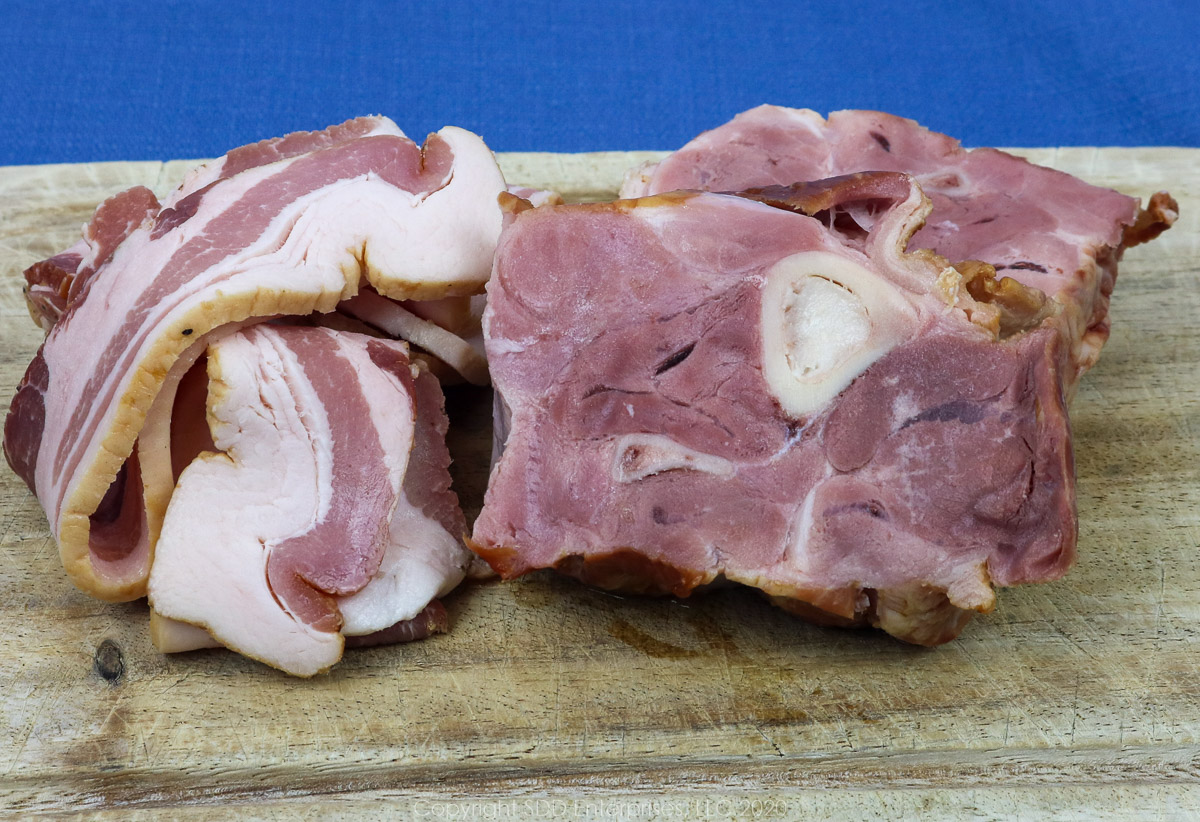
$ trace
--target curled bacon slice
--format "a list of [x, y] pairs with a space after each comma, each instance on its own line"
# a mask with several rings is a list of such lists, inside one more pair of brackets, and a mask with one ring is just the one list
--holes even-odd
[[80, 588], [106, 600], [143, 597], [162, 520], [178, 473], [171, 460], [173, 401], [186, 373], [208, 346], [249, 323], [273, 317], [330, 312], [366, 285], [384, 301], [468, 298], [484, 288], [503, 217], [496, 199], [507, 187], [491, 153], [476, 135], [448, 126], [418, 147], [385, 117], [361, 118], [322, 132], [301, 133], [239, 149], [195, 171], [161, 204], [144, 188], [112, 197], [98, 209], [79, 246], [29, 270], [31, 310], [49, 332], [6, 419], [5, 453], [43, 505], [67, 572]]

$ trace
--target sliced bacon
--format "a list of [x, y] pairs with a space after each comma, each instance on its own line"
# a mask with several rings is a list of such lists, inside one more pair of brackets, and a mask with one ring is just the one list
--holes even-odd
[[169, 207], [218, 181], [251, 169], [288, 159], [374, 134], [403, 135], [389, 118], [378, 116], [355, 118], [320, 131], [302, 131], [276, 138], [271, 138], [233, 149], [222, 157], [191, 169], [175, 192], [168, 197], [165, 205]]
[[[388, 536], [377, 569], [363, 587], [344, 596], [333, 595], [330, 604], [336, 607], [347, 648], [415, 641], [449, 629], [446, 610], [435, 597], [445, 595], [461, 581], [471, 557], [462, 544], [465, 522], [456, 496], [450, 486], [450, 458], [445, 439], [448, 425], [439, 383], [428, 371], [411, 369], [393, 343], [366, 341], [352, 334], [364, 347], [373, 364], [393, 374], [399, 383], [408, 387], [415, 405], [415, 432], [402, 487], [388, 523]], [[207, 629], [151, 612], [151, 636], [157, 649], [170, 653], [222, 646]], [[339, 543], [326, 544], [320, 560], [327, 566], [331, 560], [339, 562]], [[279, 572], [280, 564], [268, 561], [268, 575]], [[218, 451], [205, 425], [210, 452]], [[311, 626], [332, 613], [315, 613]], [[198, 373], [195, 367], [189, 371], [184, 385]], [[177, 399], [175, 412], [178, 419], [181, 403]], [[225, 345], [225, 359], [233, 356]], [[191, 453], [188, 463], [199, 454]]]
[[[321, 133], [303, 134], [236, 152], [196, 173], [156, 211], [149, 191], [127, 192], [103, 205], [87, 229], [87, 244], [72, 275], [74, 251], [40, 274], [49, 307], [62, 309], [6, 423], [6, 450], [43, 505], [69, 574], [81, 588], [103, 598], [121, 600], [144, 595], [154, 541], [174, 479], [168, 460], [161, 460], [175, 388], [182, 376], [173, 364], [202, 353], [198, 343], [253, 319], [331, 311], [365, 284], [395, 300], [465, 298], [483, 288], [502, 221], [497, 197], [506, 187], [491, 153], [474, 134], [449, 127], [430, 137], [422, 151], [385, 118], [367, 118]], [[141, 474], [146, 515], [145, 539], [126, 541], [130, 555], [118, 565], [100, 560], [90, 546], [95, 513], [108, 497], [112, 522], [137, 522], [137, 512], [122, 513], [110, 489], [131, 454], [163, 384], [173, 385], [150, 435], [156, 445], [132, 472]], [[59, 293], [68, 276], [75, 276], [64, 295]]]
[[72, 248], [28, 268], [24, 273], [27, 284], [26, 296], [31, 316], [47, 332], [58, 320], [71, 302], [81, 298], [92, 275], [110, 260], [119, 245], [147, 220], [158, 215], [160, 206], [156, 197], [148, 188], [138, 186], [113, 196], [99, 205], [84, 230], [84, 237]]
[[[426, 519], [419, 511], [412, 515], [413, 500], [432, 500], [457, 510], [457, 501], [449, 490], [448, 458], [438, 459], [439, 444], [429, 441], [446, 429], [436, 381], [412, 368], [401, 344], [326, 329], [258, 325], [223, 338], [208, 347], [209, 413], [216, 452], [201, 454], [182, 474], [167, 511], [150, 579], [149, 594], [157, 618], [199, 626], [219, 643], [294, 674], [311, 676], [335, 663], [343, 648], [342, 634], [374, 634], [416, 616], [436, 596], [461, 581], [466, 556], [457, 538], [432, 519], [450, 543], [433, 541], [411, 526]], [[362, 596], [383, 599], [373, 610], [357, 604]], [[418, 403], [417, 381], [425, 382], [423, 403]], [[396, 565], [408, 572], [397, 580]]]

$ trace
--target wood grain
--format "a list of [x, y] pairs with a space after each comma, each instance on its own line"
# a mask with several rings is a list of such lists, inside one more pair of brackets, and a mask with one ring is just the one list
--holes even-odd
[[[38, 504], [10, 471], [0, 474], [0, 801], [13, 815], [67, 811], [98, 819], [352, 818], [408, 815], [420, 818], [898, 818], [1186, 818], [1200, 812], [1200, 338], [1194, 329], [1200, 306], [1200, 151], [1179, 149], [1041, 149], [1024, 152], [1037, 160], [1139, 196], [1169, 188], [1181, 203], [1181, 222], [1155, 244], [1128, 253], [1113, 302], [1114, 334], [1097, 368], [1085, 378], [1073, 410], [1081, 524], [1079, 564], [1059, 583], [1005, 590], [994, 615], [976, 618], [960, 639], [935, 651], [902, 645], [880, 634], [821, 629], [793, 619], [746, 592], [724, 591], [685, 602], [615, 597], [548, 575], [464, 588], [448, 599], [454, 631], [411, 646], [351, 652], [330, 675], [300, 682], [222, 650], [163, 657], [148, 642], [145, 604], [108, 605], [86, 597], [67, 582]], [[98, 200], [135, 183], [166, 191], [188, 165], [180, 162], [0, 168], [0, 398], [5, 405], [41, 338], [23, 309], [19, 271], [71, 243]], [[588, 155], [501, 155], [508, 179], [559, 188], [575, 200], [611, 197], [624, 170], [652, 153]], [[487, 466], [487, 393], [463, 389], [454, 393], [456, 475], [470, 515], [478, 509]]]

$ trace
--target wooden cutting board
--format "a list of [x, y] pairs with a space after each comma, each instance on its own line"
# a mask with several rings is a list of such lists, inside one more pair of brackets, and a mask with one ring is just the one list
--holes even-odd
[[[1166, 818], [1200, 811], [1200, 265], [1200, 149], [1060, 149], [1023, 152], [1034, 159], [1141, 197], [1165, 187], [1178, 197], [1183, 217], [1163, 239], [1127, 254], [1113, 304], [1114, 334], [1097, 368], [1085, 378], [1073, 409], [1081, 526], [1078, 565], [1062, 582], [1003, 591], [995, 614], [976, 618], [958, 640], [935, 651], [907, 646], [878, 633], [820, 629], [790, 617], [746, 591], [727, 590], [683, 602], [611, 596], [547, 574], [462, 589], [448, 598], [453, 633], [409, 646], [351, 652], [330, 674], [303, 682], [221, 650], [163, 657], [148, 642], [146, 604], [105, 605], [74, 590], [63, 572], [41, 510], [16, 476], [0, 469], [0, 804], [16, 813], [76, 810], [104, 819], [338, 818], [356, 816], [480, 819], [550, 816], [575, 819], [1057, 816], [1064, 818]], [[71, 244], [98, 200], [136, 183], [167, 191], [189, 164], [175, 162], [0, 168], [0, 382], [4, 407], [40, 340], [21, 298], [21, 269]], [[570, 199], [611, 198], [625, 168], [654, 154], [522, 155], [501, 156], [509, 180], [561, 189]], [[486, 391], [455, 392], [457, 475], [470, 517], [479, 507], [490, 447]]]

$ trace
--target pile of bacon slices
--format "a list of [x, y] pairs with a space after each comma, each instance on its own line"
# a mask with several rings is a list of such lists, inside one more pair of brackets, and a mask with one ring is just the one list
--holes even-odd
[[[781, 607], [828, 625], [873, 625], [909, 642], [934, 645], [957, 636], [972, 614], [994, 608], [994, 586], [1057, 579], [1073, 562], [1077, 527], [1067, 402], [1109, 335], [1108, 306], [1122, 252], [1170, 227], [1177, 207], [1166, 193], [1138, 201], [991, 149], [969, 150], [910, 121], [874, 112], [816, 113], [763, 105], [701, 136], [656, 166], [631, 170], [618, 202], [567, 206], [551, 193], [509, 186], [480, 138], [449, 126], [417, 146], [380, 116], [243, 147], [196, 169], [165, 201], [138, 187], [102, 203], [75, 246], [26, 270], [29, 310], [48, 335], [15, 394], [5, 425], [4, 453], [41, 502], [68, 574], [80, 589], [111, 602], [149, 596], [154, 644], [168, 652], [222, 645], [296, 675], [313, 675], [338, 662], [345, 646], [416, 640], [449, 627], [439, 598], [461, 582], [478, 554], [505, 579], [549, 567], [612, 590], [681, 595], [719, 583], [756, 587]], [[489, 380], [496, 396], [496, 454], [484, 507], [470, 534], [450, 480], [442, 382]]]

